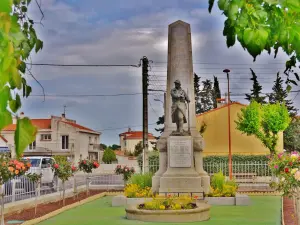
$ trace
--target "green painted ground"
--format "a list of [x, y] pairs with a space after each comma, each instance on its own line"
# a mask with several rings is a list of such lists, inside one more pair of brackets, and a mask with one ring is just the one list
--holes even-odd
[[[281, 201], [279, 196], [254, 196], [256, 197], [251, 197], [252, 205], [248, 206], [212, 206], [211, 211], [211, 218], [209, 221], [193, 223], [181, 223], [182, 225], [187, 224], [192, 225], [196, 224], [207, 225], [262, 225], [280, 225], [281, 205]], [[165, 225], [165, 223], [150, 223], [128, 220], [125, 219], [125, 211], [123, 207], [111, 207], [111, 197], [106, 197], [67, 211], [59, 215], [39, 224], [42, 225], [65, 225], [69, 224], [74, 225], [93, 225], [97, 224], [114, 225], [156, 225]]]

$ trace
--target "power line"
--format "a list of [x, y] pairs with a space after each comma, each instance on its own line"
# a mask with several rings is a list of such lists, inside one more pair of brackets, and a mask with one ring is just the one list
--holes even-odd
[[140, 67], [140, 64], [135, 65], [133, 64], [64, 64], [46, 63], [26, 63], [27, 65], [36, 66], [47, 66], [64, 67], [133, 67], [137, 68]]
[[[125, 94], [121, 93], [123, 94], [45, 94], [46, 97], [107, 97], [122, 96], [126, 96], [139, 95], [143, 93], [123, 93]], [[40, 97], [45, 95], [35, 94], [31, 94], [30, 96]]]
[[[98, 130], [96, 131], [100, 131], [101, 133], [101, 131], [110, 130], [116, 130], [125, 129], [129, 127], [127, 126], [127, 127], [112, 128], [103, 128], [105, 129]], [[129, 126], [130, 127], [141, 127], [144, 125], [135, 125], [133, 126]], [[150, 125], [156, 125], [156, 123], [149, 123], [151, 124], [147, 124]]]
[[[273, 64], [271, 65], [276, 64], [282, 64], [286, 62], [284, 61], [280, 61], [282, 62], [266, 63], [257, 63], [253, 64], [247, 63], [226, 63], [210, 62], [193, 62], [193, 64], [211, 64], [215, 65], [213, 64], [222, 65], [264, 65]], [[152, 63], [157, 64], [167, 64], [167, 62], [159, 62], [155, 61]]]

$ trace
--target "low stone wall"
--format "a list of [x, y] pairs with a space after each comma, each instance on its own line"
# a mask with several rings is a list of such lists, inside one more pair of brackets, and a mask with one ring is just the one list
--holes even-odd
[[[211, 205], [249, 205], [251, 204], [249, 196], [244, 194], [237, 194], [236, 197], [205, 197], [205, 200]], [[115, 207], [121, 206], [136, 205], [141, 204], [145, 202], [150, 201], [153, 199], [151, 198], [127, 198], [123, 195], [119, 195], [112, 198], [112, 206]]]
[[147, 222], [170, 222], [175, 223], [205, 221], [210, 219], [210, 205], [209, 205], [205, 203], [197, 203], [197, 208], [193, 209], [185, 210], [145, 210], [137, 209], [137, 205], [127, 205], [125, 210], [127, 219], [132, 220], [137, 220]]

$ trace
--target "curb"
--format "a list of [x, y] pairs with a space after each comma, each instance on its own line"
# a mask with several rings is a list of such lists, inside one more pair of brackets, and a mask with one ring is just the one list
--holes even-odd
[[284, 225], [285, 225], [284, 219], [284, 215], [283, 202], [283, 196], [281, 199], [281, 224]]
[[105, 196], [112, 196], [118, 194], [119, 194], [119, 192], [115, 192], [111, 193], [107, 192], [103, 192], [103, 193], [98, 194], [87, 198], [79, 202], [76, 202], [49, 213], [41, 217], [26, 221], [20, 225], [32, 225], [37, 224], [41, 222], [64, 212], [73, 208], [75, 208], [82, 205], [90, 202]]

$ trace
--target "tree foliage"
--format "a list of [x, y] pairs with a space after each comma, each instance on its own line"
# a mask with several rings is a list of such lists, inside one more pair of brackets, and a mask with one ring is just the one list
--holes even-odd
[[288, 151], [300, 151], [300, 118], [296, 118], [290, 123], [289, 127], [285, 130], [284, 135], [284, 148]]
[[112, 149], [112, 150], [116, 150], [121, 148], [121, 146], [116, 144], [114, 144], [108, 147]]
[[[27, 98], [31, 92], [31, 87], [28, 85], [24, 75], [27, 67], [25, 62], [34, 48], [36, 53], [43, 48], [43, 43], [37, 36], [34, 27], [34, 21], [29, 18], [27, 14], [28, 5], [30, 4], [31, 0], [13, 0], [1, 0], [0, 5], [0, 84], [0, 130], [12, 123], [12, 112], [15, 113], [21, 108], [21, 98], [19, 93], [23, 93], [23, 98]], [[18, 119], [17, 126], [15, 133], [15, 148], [17, 157], [20, 157], [27, 146], [35, 139], [36, 129], [28, 118], [24, 118], [22, 119]]]
[[[285, 73], [287, 76], [288, 90], [291, 89], [290, 83], [296, 84], [296, 81], [290, 78], [290, 73], [294, 73], [296, 80], [299, 81], [299, 75], [293, 71], [293, 67], [296, 67], [296, 60], [300, 61], [300, 0], [290, 0], [286, 1], [280, 0], [218, 0], [218, 6], [219, 8], [227, 18], [224, 24], [223, 36], [226, 36], [226, 40], [228, 48], [232, 46], [236, 43], [236, 40], [239, 41], [243, 48], [249, 52], [255, 60], [265, 49], [270, 54], [273, 47], [275, 59], [280, 48], [291, 58], [286, 63], [286, 68]], [[209, 0], [209, 12], [211, 12], [215, 1], [213, 0]]]
[[[155, 123], [158, 125], [163, 125], [164, 126], [165, 118], [164, 120], [164, 115], [160, 117], [159, 117], [157, 122]], [[156, 131], [162, 133], [163, 133], [164, 129], [164, 127], [159, 127], [160, 128], [155, 128]]]
[[221, 92], [220, 90], [218, 78], [215, 76], [214, 75], [214, 79], [213, 92], [213, 96], [214, 108], [217, 108], [217, 99], [221, 98]]
[[284, 131], [288, 126], [291, 120], [287, 109], [284, 104], [277, 103], [275, 104], [267, 104], [263, 105], [253, 101], [250, 105], [245, 108], [241, 109], [241, 114], [238, 114], [238, 120], [234, 122], [236, 122], [238, 130], [247, 135], [252, 135], [259, 139], [263, 144], [263, 145], [269, 149], [271, 154], [276, 153], [276, 147], [278, 140], [278, 133]]
[[196, 114], [199, 114], [201, 111], [200, 93], [200, 78], [195, 72], [194, 74], [194, 86], [195, 102], [195, 106]]
[[199, 113], [203, 113], [210, 110], [214, 108], [214, 92], [212, 84], [212, 81], [208, 79], [206, 79], [206, 80], [202, 82], [203, 86], [203, 87], [200, 93], [200, 104], [201, 102]]
[[106, 148], [103, 154], [102, 160], [104, 163], [111, 164], [113, 162], [117, 161], [116, 155], [114, 151], [110, 148]]
[[293, 117], [297, 114], [297, 109], [293, 106], [293, 102], [292, 101], [287, 99], [288, 98], [288, 94], [287, 90], [283, 88], [283, 80], [279, 74], [278, 72], [277, 75], [276, 79], [272, 88], [273, 92], [272, 93], [268, 95], [269, 101], [270, 103], [274, 104], [278, 102], [280, 103], [284, 103], [286, 106], [292, 118]]
[[134, 156], [136, 156], [140, 155], [143, 151], [143, 145], [141, 140], [138, 144], [136, 144], [134, 152]]
[[244, 98], [250, 102], [252, 101], [256, 101], [258, 103], [266, 103], [265, 99], [266, 97], [261, 95], [263, 94], [260, 92], [262, 91], [262, 87], [259, 83], [257, 79], [257, 76], [254, 71], [250, 68], [252, 74], [252, 78], [249, 79], [253, 81], [253, 86], [250, 94], [246, 94], [246, 98]]

